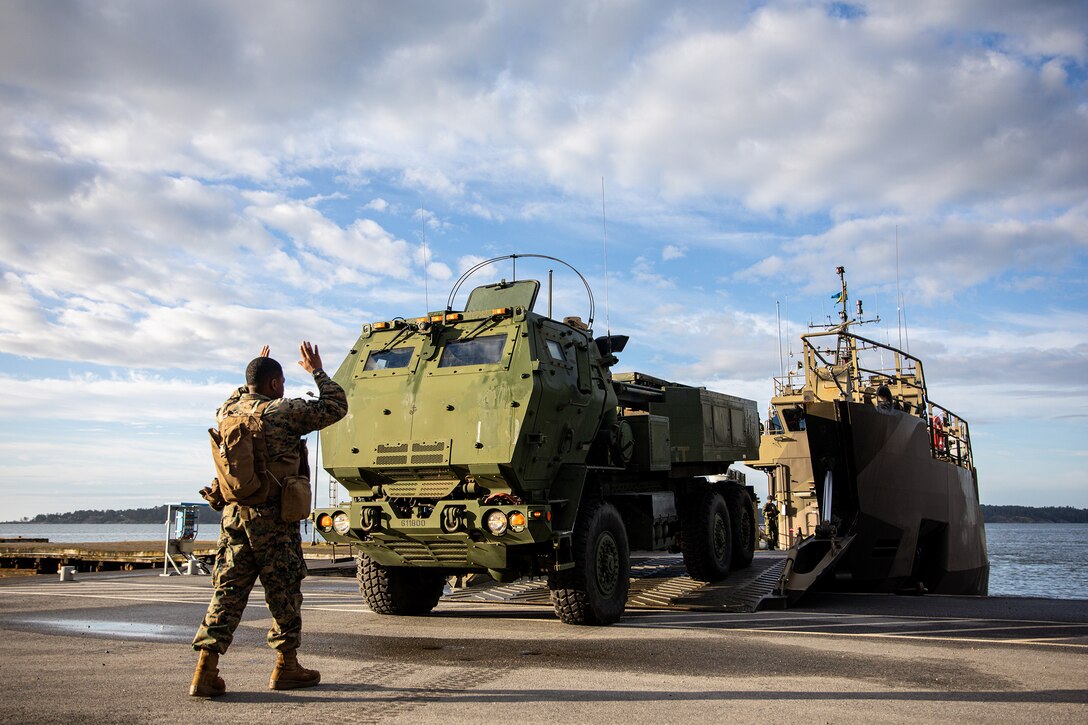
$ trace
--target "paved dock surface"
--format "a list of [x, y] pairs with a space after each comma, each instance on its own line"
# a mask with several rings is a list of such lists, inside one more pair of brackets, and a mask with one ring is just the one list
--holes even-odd
[[278, 693], [266, 689], [274, 655], [263, 642], [270, 620], [257, 588], [230, 652], [220, 660], [229, 693], [211, 702], [187, 696], [195, 656], [188, 645], [211, 595], [209, 577], [161, 577], [155, 572], [79, 574], [73, 583], [42, 577], [0, 579], [0, 722], [413, 722], [644, 723], [741, 722], [1088, 722], [1088, 603], [1035, 599], [824, 595], [795, 610], [752, 613], [635, 609], [610, 628], [572, 627], [558, 623], [550, 607], [530, 602], [443, 600], [432, 615], [418, 618], [380, 617], [364, 607], [352, 578], [311, 576], [305, 582], [303, 664], [322, 671], [323, 684], [315, 688]]

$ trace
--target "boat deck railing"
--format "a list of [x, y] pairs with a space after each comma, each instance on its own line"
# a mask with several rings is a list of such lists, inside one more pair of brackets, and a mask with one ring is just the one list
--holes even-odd
[[803, 334], [803, 369], [774, 379], [776, 397], [798, 395], [806, 402], [814, 400], [846, 400], [859, 403], [877, 404], [877, 392], [883, 385], [890, 393], [892, 407], [926, 420], [933, 457], [970, 469], [974, 466], [967, 422], [952, 412], [928, 399], [922, 361], [904, 351], [841, 329]]
[[928, 400], [928, 423], [931, 448], [935, 458], [951, 462], [969, 470], [973, 469], [973, 458], [968, 423], [957, 415], [936, 403]]

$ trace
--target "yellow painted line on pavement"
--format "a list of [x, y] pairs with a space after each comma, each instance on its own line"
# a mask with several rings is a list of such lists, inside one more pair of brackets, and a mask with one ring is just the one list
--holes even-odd
[[738, 628], [729, 630], [730, 632], [827, 637], [887, 639], [896, 639], [904, 641], [930, 641], [946, 643], [982, 643], [1004, 645], [1028, 644], [1034, 646], [1049, 646], [1088, 650], [1088, 643], [1084, 644], [1067, 643], [1054, 640], [982, 638], [974, 637], [940, 637], [920, 635], [903, 635], [896, 633], [855, 633], [808, 631], [799, 630], [785, 631], [776, 629]]

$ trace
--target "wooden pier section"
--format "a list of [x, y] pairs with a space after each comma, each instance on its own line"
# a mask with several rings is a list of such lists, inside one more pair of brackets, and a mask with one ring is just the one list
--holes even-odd
[[[56, 574], [61, 566], [73, 566], [80, 572], [146, 569], [164, 566], [165, 541], [70, 543], [52, 543], [39, 539], [8, 539], [0, 541], [0, 569], [32, 571], [39, 574]], [[333, 546], [324, 542], [315, 544], [303, 542], [303, 553], [307, 560], [348, 561], [354, 553], [346, 546]], [[199, 540], [194, 543], [192, 554], [210, 564], [215, 560], [216, 542]], [[185, 557], [179, 554], [172, 556], [179, 567], [185, 563]]]

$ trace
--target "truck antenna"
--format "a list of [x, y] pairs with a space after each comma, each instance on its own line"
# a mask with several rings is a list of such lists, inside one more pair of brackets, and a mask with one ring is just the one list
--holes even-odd
[[602, 216], [603, 244], [605, 283], [606, 334], [609, 341], [609, 350], [611, 353], [610, 309], [609, 300], [609, 281], [607, 251], [607, 244], [608, 240], [605, 201], [605, 177], [601, 176], [602, 202]]
[[425, 230], [426, 221], [423, 203], [421, 202], [420, 210], [421, 226], [421, 234], [423, 249], [423, 265], [425, 296], [425, 314], [430, 314], [429, 295], [429, 286], [428, 282], [429, 272], [428, 268], [429, 264], [428, 253]]

